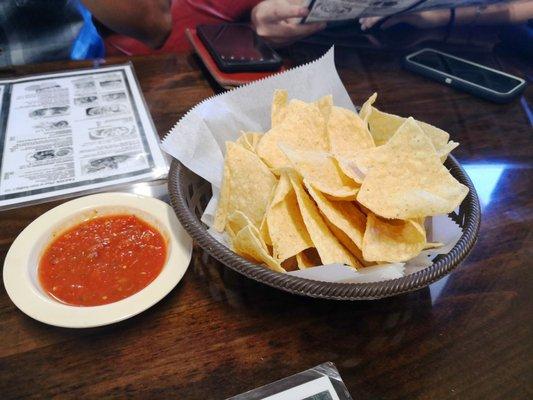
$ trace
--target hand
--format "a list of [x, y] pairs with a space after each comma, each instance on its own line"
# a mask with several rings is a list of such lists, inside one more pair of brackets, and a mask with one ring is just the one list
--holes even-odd
[[325, 28], [326, 23], [320, 23], [300, 24], [298, 21], [308, 15], [308, 11], [307, 7], [303, 6], [301, 0], [264, 0], [254, 7], [251, 13], [251, 19], [252, 25], [257, 34], [268, 42], [276, 47], [287, 45], [321, 30]]
[[[448, 23], [450, 16], [450, 11], [446, 9], [442, 10], [434, 10], [424, 11], [417, 13], [413, 13], [403, 14], [396, 17], [392, 17], [385, 22], [383, 24], [380, 28], [383, 29], [387, 29], [400, 23], [405, 23], [417, 28], [426, 29], [438, 27], [446, 25]], [[368, 30], [384, 18], [382, 17], [366, 17], [359, 20], [363, 31]]]

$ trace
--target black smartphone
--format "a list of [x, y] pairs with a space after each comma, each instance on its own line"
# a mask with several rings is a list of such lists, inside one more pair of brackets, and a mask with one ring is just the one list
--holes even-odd
[[507, 103], [524, 91], [526, 83], [523, 79], [461, 58], [430, 48], [426, 48], [404, 57], [404, 64], [405, 68], [445, 84], [497, 103]]
[[250, 28], [247, 24], [219, 24], [217, 25], [197, 25], [197, 34], [215, 60], [220, 70], [227, 72], [254, 71], [274, 71], [279, 69], [282, 64], [282, 58]]

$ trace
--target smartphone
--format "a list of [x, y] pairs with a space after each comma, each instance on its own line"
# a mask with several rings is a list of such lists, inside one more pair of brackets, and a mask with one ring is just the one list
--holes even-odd
[[258, 71], [274, 71], [280, 69], [282, 62], [281, 57], [252, 30], [248, 25], [242, 24], [220, 24], [216, 25], [197, 25], [197, 32], [199, 38], [200, 38], [216, 62], [219, 69], [225, 72]]
[[482, 98], [499, 103], [507, 103], [524, 91], [526, 83], [523, 79], [452, 55], [429, 48], [426, 48], [404, 57], [404, 67], [407, 69]]

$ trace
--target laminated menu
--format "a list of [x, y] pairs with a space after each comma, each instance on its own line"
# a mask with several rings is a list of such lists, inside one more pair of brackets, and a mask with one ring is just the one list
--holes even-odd
[[226, 400], [353, 400], [341, 377], [339, 372], [336, 367], [332, 362], [327, 362], [302, 372], [279, 380], [230, 398]]
[[501, 2], [501, 0], [486, 0], [482, 2], [478, 0], [402, 0], [390, 1], [368, 0], [309, 0], [307, 1], [310, 12], [304, 21], [309, 23], [323, 21], [338, 21], [373, 16], [386, 17], [401, 13], [410, 12], [416, 12], [425, 10], [456, 7], [472, 6], [484, 5], [491, 3]]
[[114, 66], [38, 75], [0, 81], [0, 210], [70, 195], [97, 191], [107, 187], [136, 181], [164, 178], [168, 169], [166, 161], [159, 147], [159, 140], [130, 63]]

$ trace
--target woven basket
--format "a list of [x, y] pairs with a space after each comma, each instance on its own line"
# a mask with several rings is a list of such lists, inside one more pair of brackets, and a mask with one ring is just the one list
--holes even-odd
[[469, 188], [469, 193], [460, 206], [458, 214], [452, 212], [449, 216], [464, 230], [461, 238], [449, 253], [437, 256], [432, 265], [418, 272], [396, 279], [378, 282], [364, 283], [334, 283], [311, 280], [272, 271], [263, 266], [248, 261], [224, 246], [207, 233], [207, 227], [199, 220], [211, 196], [211, 187], [209, 183], [185, 167], [178, 160], [173, 160], [170, 170], [168, 183], [171, 203], [180, 222], [196, 243], [225, 265], [247, 277], [279, 289], [296, 294], [320, 298], [340, 300], [367, 300], [383, 298], [419, 289], [441, 278], [457, 267], [470, 251], [476, 241], [480, 224], [480, 205], [474, 186], [463, 169], [455, 158], [449, 154], [445, 164], [455, 178]]

